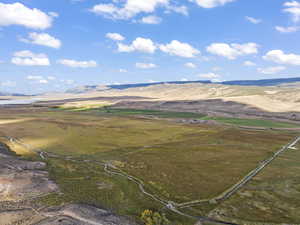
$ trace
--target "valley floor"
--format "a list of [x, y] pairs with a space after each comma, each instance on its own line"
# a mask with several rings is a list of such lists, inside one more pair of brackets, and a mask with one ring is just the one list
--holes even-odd
[[[299, 195], [297, 148], [292, 148], [283, 153], [253, 179], [230, 198], [219, 202], [214, 198], [230, 188], [241, 180], [252, 170], [257, 167], [281, 148], [298, 136], [298, 132], [293, 130], [256, 129], [242, 129], [237, 126], [230, 126], [219, 123], [212, 124], [200, 123], [193, 124], [177, 122], [180, 120], [198, 117], [194, 114], [168, 114], [156, 112], [155, 117], [142, 117], [134, 113], [124, 114], [93, 110], [82, 111], [60, 110], [31, 107], [24, 107], [17, 110], [9, 108], [1, 109], [0, 116], [0, 140], [24, 158], [34, 160], [43, 160], [50, 177], [59, 187], [59, 192], [54, 192], [36, 199], [37, 203], [49, 207], [82, 203], [112, 210], [117, 214], [130, 216], [138, 222], [143, 211], [149, 209], [165, 214], [173, 224], [194, 224], [197, 220], [179, 215], [176, 210], [170, 211], [152, 197], [163, 200], [171, 210], [173, 206], [179, 209], [186, 202], [200, 201], [201, 204], [192, 204], [180, 209], [182, 213], [207, 218], [223, 221], [239, 224], [253, 224], [258, 222], [272, 224], [285, 223], [298, 224], [300, 206], [295, 198]], [[141, 182], [144, 189], [144, 195], [141, 191]], [[131, 178], [139, 180], [133, 183]]]

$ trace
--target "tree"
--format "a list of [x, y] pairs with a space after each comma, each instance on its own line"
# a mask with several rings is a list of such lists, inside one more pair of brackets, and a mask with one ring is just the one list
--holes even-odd
[[157, 212], [154, 212], [151, 210], [146, 209], [148, 210], [144, 210], [141, 215], [141, 219], [145, 225], [166, 225], [170, 224], [169, 220], [166, 218], [165, 214], [161, 214]]

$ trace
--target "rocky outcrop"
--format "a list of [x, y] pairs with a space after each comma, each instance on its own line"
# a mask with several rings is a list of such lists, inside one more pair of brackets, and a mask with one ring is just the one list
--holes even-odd
[[134, 223], [126, 218], [118, 216], [106, 210], [97, 208], [91, 206], [79, 204], [72, 204], [63, 207], [57, 211], [47, 212], [43, 214], [49, 217], [45, 219], [34, 225], [62, 225], [60, 224], [69, 225], [133, 225]]
[[45, 171], [46, 164], [42, 162], [34, 162], [20, 159], [5, 145], [0, 143], [0, 225], [135, 225], [135, 223], [124, 217], [118, 216], [106, 210], [83, 204], [73, 204], [57, 207], [48, 208], [42, 205], [36, 205], [35, 199], [41, 196], [58, 191], [57, 185], [49, 179], [47, 170]]
[[48, 173], [42, 170], [46, 165], [41, 162], [33, 162], [29, 161], [21, 160], [13, 156], [1, 154], [0, 157], [0, 201], [20, 201], [38, 197], [45, 194], [56, 191], [58, 190], [57, 185], [48, 179]]

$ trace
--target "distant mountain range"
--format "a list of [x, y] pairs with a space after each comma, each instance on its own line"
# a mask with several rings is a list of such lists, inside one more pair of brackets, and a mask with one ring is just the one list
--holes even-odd
[[0, 92], [0, 96], [28, 96], [23, 94], [14, 93]]
[[228, 85], [232, 85], [249, 86], [276, 86], [284, 84], [299, 82], [300, 82], [300, 77], [296, 77], [298, 78], [285, 78], [271, 79], [253, 80], [243, 80], [229, 81], [221, 82], [220, 84]]
[[[212, 84], [213, 82], [212, 82], [208, 80], [200, 80], [198, 81], [171, 81], [163, 82], [141, 83], [131, 84], [109, 85], [88, 85], [82, 86], [67, 90], [66, 92], [69, 93], [84, 93], [92, 91], [102, 91], [112, 89], [117, 89], [122, 90], [131, 88], [146, 87], [147, 87], [155, 85], [170, 84], [191, 84], [195, 83], [208, 84]], [[215, 82], [213, 83], [216, 84], [230, 85], [247, 86], [278, 86], [284, 84], [288, 84], [293, 83], [300, 82], [300, 77], [296, 77], [298, 78], [285, 78], [273, 79], [251, 80], [239, 80], [231, 81], [219, 82]]]

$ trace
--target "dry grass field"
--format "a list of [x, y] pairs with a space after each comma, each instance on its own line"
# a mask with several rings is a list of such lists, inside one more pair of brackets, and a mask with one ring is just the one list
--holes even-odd
[[[126, 179], [121, 177], [112, 177], [105, 174], [102, 167], [95, 163], [73, 162], [64, 160], [66, 155], [81, 160], [86, 159], [101, 162], [111, 162], [122, 170], [141, 179], [146, 185], [147, 189], [162, 198], [174, 201], [179, 203], [215, 197], [237, 182], [258, 164], [292, 139], [296, 134], [292, 132], [268, 130], [261, 131], [243, 130], [237, 128], [218, 125], [192, 125], [180, 124], [162, 119], [153, 119], [141, 118], [130, 115], [99, 114], [93, 111], [81, 112], [57, 111], [34, 111], [26, 110], [21, 113], [15, 112], [6, 112], [2, 110], [0, 114], [0, 136], [10, 136], [18, 139], [35, 149], [57, 154], [62, 158], [52, 158], [47, 160], [48, 170], [52, 179], [57, 182], [61, 189], [62, 195], [52, 194], [42, 199], [46, 204], [55, 205], [70, 202], [80, 202], [107, 207], [116, 211], [121, 214], [133, 216], [137, 218], [143, 210], [150, 208], [157, 211], [161, 210], [162, 206], [141, 194], [137, 186]], [[8, 143], [12, 149], [27, 157], [36, 157], [25, 149], [15, 144]], [[186, 224], [193, 224], [188, 220], [172, 215], [168, 215], [175, 221]]]
[[299, 224], [300, 218], [300, 166], [300, 145], [298, 145], [296, 149], [291, 149], [282, 155], [263, 171], [252, 181], [248, 184], [229, 200], [224, 202], [213, 211], [212, 214], [222, 214], [222, 217], [228, 220], [233, 220], [240, 224]]

